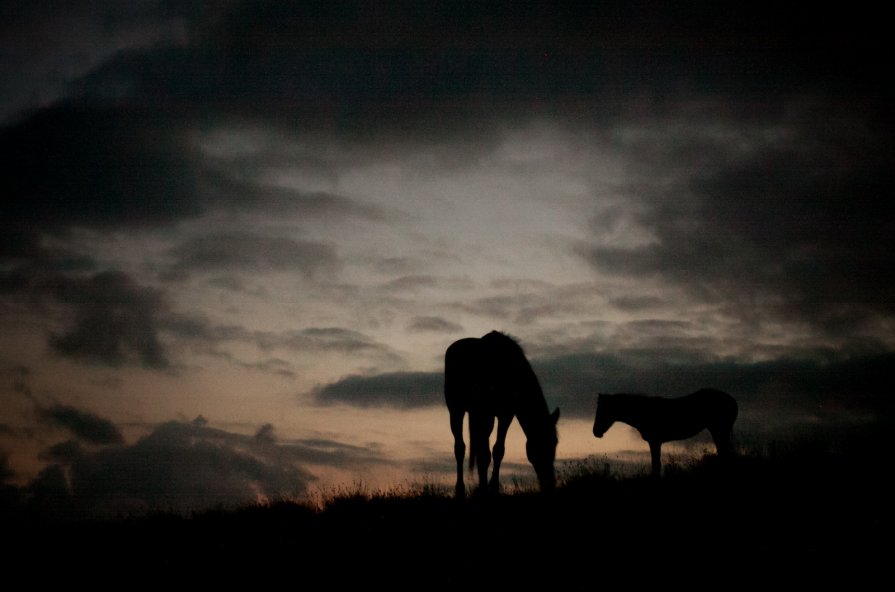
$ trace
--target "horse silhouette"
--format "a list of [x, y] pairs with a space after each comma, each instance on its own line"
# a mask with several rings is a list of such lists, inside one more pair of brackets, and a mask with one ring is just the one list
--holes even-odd
[[[558, 440], [556, 426], [559, 415], [559, 408], [550, 414], [539, 382], [521, 347], [510, 337], [495, 330], [480, 338], [469, 337], [455, 341], [446, 349], [444, 393], [450, 416], [450, 425], [454, 440], [454, 450], [457, 466], [456, 496], [465, 497], [463, 465], [466, 448], [463, 438], [463, 422], [465, 414], [469, 415], [469, 471], [478, 466], [479, 483], [477, 491], [498, 491], [500, 466], [505, 453], [505, 439], [513, 418], [517, 418], [526, 438], [526, 454], [536, 473], [542, 491], [552, 491], [555, 486], [554, 460]], [[489, 451], [489, 442], [496, 418], [497, 434], [493, 449]], [[488, 482], [488, 469], [493, 457], [492, 476]]]
[[738, 413], [738, 406], [734, 398], [727, 393], [713, 389], [702, 389], [683, 397], [673, 398], [622, 393], [614, 394], [599, 394], [593, 430], [594, 437], [601, 438], [614, 422], [618, 421], [636, 428], [650, 447], [652, 475], [658, 478], [661, 474], [661, 445], [666, 442], [691, 438], [707, 428], [713, 439], [719, 456], [728, 457], [733, 455], [732, 428]]

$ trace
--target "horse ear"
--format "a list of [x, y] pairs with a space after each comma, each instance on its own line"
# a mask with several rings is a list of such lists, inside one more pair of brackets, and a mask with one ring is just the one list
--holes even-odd
[[551, 415], [554, 424], [556, 424], [557, 423], [560, 415], [560, 409], [558, 408], [557, 407]]

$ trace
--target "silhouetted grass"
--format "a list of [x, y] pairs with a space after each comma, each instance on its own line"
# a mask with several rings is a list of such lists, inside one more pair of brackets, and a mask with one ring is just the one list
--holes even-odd
[[98, 561], [124, 571], [162, 578], [183, 574], [263, 574], [307, 580], [321, 577], [329, 588], [382, 586], [428, 590], [501, 584], [530, 589], [542, 581], [558, 590], [599, 588], [594, 581], [638, 584], [688, 582], [709, 568], [739, 582], [768, 577], [827, 582], [847, 574], [852, 588], [877, 565], [884, 550], [875, 541], [891, 529], [890, 487], [878, 454], [846, 454], [813, 444], [779, 443], [772, 453], [747, 451], [729, 465], [712, 455], [675, 458], [659, 481], [651, 479], [646, 470], [603, 456], [558, 465], [558, 490], [549, 497], [526, 488], [513, 488], [499, 496], [471, 496], [463, 500], [454, 499], [449, 488], [431, 484], [406, 484], [392, 490], [337, 490], [315, 503], [281, 500], [230, 510], [203, 511], [188, 517], [161, 512], [138, 517], [60, 524], [20, 524], [5, 535], [17, 543], [11, 565], [48, 562], [73, 574]]

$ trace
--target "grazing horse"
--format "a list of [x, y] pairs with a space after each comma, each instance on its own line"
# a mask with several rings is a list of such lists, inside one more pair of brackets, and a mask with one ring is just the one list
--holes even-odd
[[[505, 453], [505, 439], [513, 417], [517, 418], [527, 439], [526, 448], [527, 457], [536, 472], [542, 491], [551, 491], [555, 486], [554, 460], [557, 443], [556, 423], [559, 416], [559, 409], [549, 412], [540, 384], [521, 347], [511, 338], [501, 332], [493, 331], [480, 338], [464, 338], [456, 341], [447, 348], [445, 355], [445, 399], [450, 415], [450, 425], [454, 440], [454, 450], [457, 466], [456, 496], [464, 498], [463, 464], [466, 448], [463, 438], [463, 422], [465, 414], [469, 414], [469, 468], [471, 472], [477, 464], [479, 480], [478, 491], [484, 491], [486, 482], [493, 493], [499, 490], [499, 469]], [[489, 441], [497, 419], [497, 435], [493, 450], [489, 450]], [[487, 473], [493, 457], [493, 469], [489, 483]]]
[[652, 471], [654, 478], [661, 475], [661, 445], [666, 442], [691, 438], [703, 430], [708, 429], [714, 441], [719, 456], [729, 457], [734, 453], [732, 441], [732, 428], [738, 413], [738, 407], [734, 398], [727, 393], [712, 389], [703, 389], [682, 397], [671, 398], [633, 394], [599, 394], [593, 432], [595, 437], [601, 438], [616, 420], [625, 423], [637, 429], [650, 448]]

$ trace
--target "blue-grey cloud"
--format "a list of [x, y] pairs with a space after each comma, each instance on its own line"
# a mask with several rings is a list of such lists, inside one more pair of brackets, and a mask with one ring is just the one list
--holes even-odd
[[346, 404], [364, 407], [383, 406], [401, 408], [413, 408], [443, 404], [443, 377], [442, 373], [422, 372], [396, 372], [369, 376], [355, 375], [347, 376], [335, 382], [318, 387], [313, 392], [315, 400], [320, 404]]

